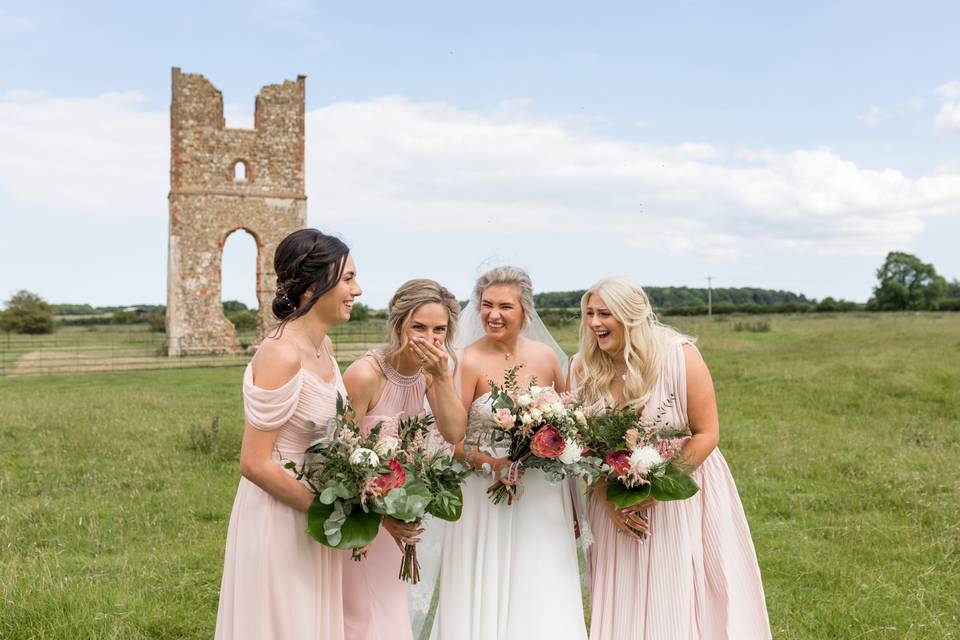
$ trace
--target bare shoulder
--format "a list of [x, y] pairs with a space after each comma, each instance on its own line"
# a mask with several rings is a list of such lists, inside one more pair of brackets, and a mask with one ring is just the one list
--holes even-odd
[[532, 356], [532, 360], [553, 366], [559, 367], [559, 359], [555, 351], [548, 345], [538, 341], [528, 340], [528, 347]]
[[686, 376], [688, 380], [697, 380], [710, 379], [710, 374], [709, 369], [700, 352], [694, 344], [686, 342], [682, 344]]
[[281, 337], [279, 338], [266, 338], [260, 345], [252, 361], [254, 381], [257, 386], [266, 389], [275, 389], [281, 387], [293, 378], [301, 369], [300, 351], [296, 344]]
[[474, 343], [465, 348], [460, 358], [460, 366], [463, 371], [474, 370], [478, 367], [483, 357], [483, 353], [482, 349], [478, 343]]
[[360, 388], [375, 387], [379, 382], [382, 374], [379, 369], [369, 357], [365, 356], [356, 360], [348, 366], [343, 375], [345, 385], [350, 386], [355, 385]]

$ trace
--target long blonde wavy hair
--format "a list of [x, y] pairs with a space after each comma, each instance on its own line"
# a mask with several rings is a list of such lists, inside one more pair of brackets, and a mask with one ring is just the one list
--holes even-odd
[[447, 329], [444, 345], [455, 366], [457, 361], [453, 346], [460, 309], [459, 302], [451, 292], [434, 280], [426, 279], [412, 279], [400, 286], [388, 303], [388, 326], [387, 344], [383, 352], [385, 358], [399, 353], [405, 345], [403, 337], [409, 327], [413, 313], [425, 304], [436, 303], [441, 305], [447, 310], [448, 316]]
[[627, 367], [623, 393], [626, 408], [638, 410], [643, 408], [649, 399], [668, 350], [682, 340], [693, 342], [693, 338], [684, 335], [659, 321], [644, 290], [631, 279], [624, 277], [608, 277], [597, 282], [581, 297], [581, 321], [579, 329], [579, 354], [576, 359], [575, 372], [579, 392], [585, 402], [591, 403], [602, 399], [609, 407], [615, 404], [610, 388], [617, 375], [612, 358], [598, 347], [596, 338], [587, 325], [586, 307], [589, 297], [594, 293], [601, 298], [615, 319], [624, 325], [624, 357]]

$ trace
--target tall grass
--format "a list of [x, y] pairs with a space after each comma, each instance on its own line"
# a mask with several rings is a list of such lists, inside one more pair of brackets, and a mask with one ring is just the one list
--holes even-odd
[[[775, 638], [957, 638], [960, 625], [960, 364], [960, 325], [954, 315], [778, 316], [774, 332], [734, 332], [732, 323], [685, 317], [678, 328], [695, 335], [715, 378], [722, 425], [721, 445], [737, 482], [755, 540]], [[26, 377], [0, 381], [0, 638], [209, 638], [213, 634], [226, 529], [238, 478], [237, 460], [242, 426], [239, 368]], [[564, 327], [556, 335], [569, 352], [576, 348], [576, 327]]]

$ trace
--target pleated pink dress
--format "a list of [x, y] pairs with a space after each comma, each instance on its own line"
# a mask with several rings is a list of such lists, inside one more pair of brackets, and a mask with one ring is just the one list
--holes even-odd
[[[701, 490], [690, 499], [661, 503], [649, 510], [649, 536], [641, 542], [617, 531], [597, 498], [590, 496], [587, 511], [595, 540], [588, 554], [591, 594], [591, 617], [590, 640], [742, 640], [769, 639], [771, 635], [761, 577], [750, 532], [734, 480], [719, 449], [715, 449], [692, 475]], [[669, 352], [644, 413], [652, 418], [661, 404], [673, 393], [675, 400], [665, 419], [674, 427], [688, 426], [685, 361], [680, 341]]]
[[[343, 571], [342, 575], [345, 635], [346, 640], [409, 640], [413, 637], [408, 605], [408, 588], [406, 582], [398, 578], [402, 559], [402, 554], [394, 538], [382, 527], [362, 561], [352, 561], [349, 553], [343, 553]], [[365, 355], [374, 361], [387, 379], [379, 401], [361, 421], [360, 428], [365, 434], [378, 423], [388, 418], [416, 416], [423, 412], [427, 380], [422, 371], [412, 376], [404, 376], [389, 365], [380, 351], [374, 350]]]
[[[276, 499], [245, 478], [241, 478], [229, 523], [215, 639], [256, 640], [285, 638], [339, 640], [344, 637], [341, 590], [341, 553], [314, 541], [306, 532], [306, 515]], [[336, 393], [347, 395], [335, 360], [334, 379], [328, 383], [313, 372], [302, 369], [286, 384], [276, 390], [266, 390], [256, 386], [250, 364], [244, 373], [243, 396], [246, 422], [263, 431], [278, 430], [273, 459], [302, 462], [304, 451], [310, 444], [332, 433], [331, 424], [336, 415]]]

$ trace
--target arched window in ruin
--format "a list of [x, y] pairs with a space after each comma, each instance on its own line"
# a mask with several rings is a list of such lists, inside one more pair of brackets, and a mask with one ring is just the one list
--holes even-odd
[[245, 183], [248, 179], [248, 170], [246, 162], [243, 160], [238, 160], [234, 163], [233, 172], [233, 181], [239, 183]]
[[234, 325], [242, 346], [251, 343], [257, 328], [258, 297], [257, 292], [259, 273], [258, 243], [254, 234], [247, 229], [239, 228], [229, 233], [225, 239], [221, 256], [221, 300], [225, 317]]

